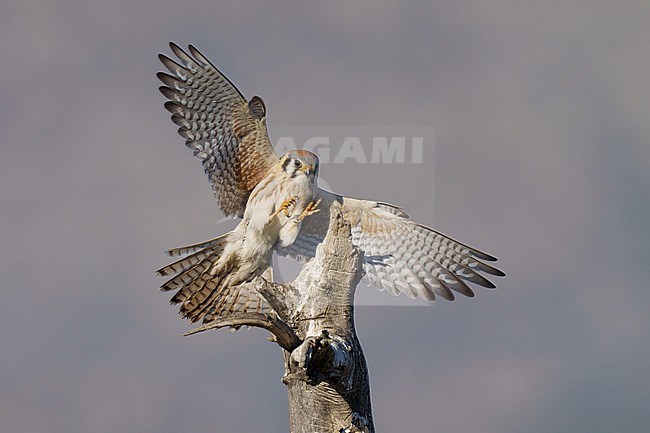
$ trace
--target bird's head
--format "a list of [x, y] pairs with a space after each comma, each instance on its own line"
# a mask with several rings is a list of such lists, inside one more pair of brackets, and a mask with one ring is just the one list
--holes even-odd
[[290, 178], [295, 178], [298, 176], [306, 176], [310, 181], [315, 182], [318, 176], [319, 166], [319, 160], [317, 155], [309, 151], [303, 150], [293, 150], [286, 153], [282, 160], [282, 170], [288, 174]]

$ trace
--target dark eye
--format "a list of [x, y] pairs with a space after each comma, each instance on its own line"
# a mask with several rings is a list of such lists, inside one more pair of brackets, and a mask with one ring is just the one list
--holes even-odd
[[302, 165], [302, 163], [300, 161], [296, 160], [295, 163], [295, 167], [299, 169]]

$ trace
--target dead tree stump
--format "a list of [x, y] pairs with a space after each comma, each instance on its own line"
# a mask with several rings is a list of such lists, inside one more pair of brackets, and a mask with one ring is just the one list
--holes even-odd
[[356, 287], [362, 276], [362, 252], [352, 244], [350, 225], [342, 216], [337, 202], [330, 208], [330, 224], [328, 234], [317, 249], [316, 257], [305, 265], [296, 279], [288, 284], [278, 284], [259, 278], [256, 282], [256, 288], [276, 312], [277, 316], [265, 314], [239, 314], [219, 319], [194, 330], [187, 334], [224, 327], [255, 326], [272, 331], [273, 338], [284, 350], [285, 374], [282, 380], [289, 390], [290, 433], [361, 432], [374, 433], [367, 366], [354, 326], [354, 298]]

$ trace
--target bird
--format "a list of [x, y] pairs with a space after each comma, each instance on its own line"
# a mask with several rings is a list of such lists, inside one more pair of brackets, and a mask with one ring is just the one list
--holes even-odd
[[164, 291], [176, 291], [170, 302], [180, 305], [180, 313], [192, 322], [200, 320], [207, 324], [217, 318], [243, 312], [270, 312], [270, 307], [253, 288], [252, 281], [258, 276], [272, 278], [272, 252], [305, 263], [315, 256], [316, 248], [324, 239], [328, 229], [330, 209], [336, 201], [344, 218], [350, 223], [352, 243], [363, 252], [364, 281], [394, 295], [402, 294], [432, 302], [439, 298], [454, 301], [455, 293], [470, 297], [476, 296], [469, 283], [491, 289], [497, 287], [482, 274], [503, 277], [506, 273], [487, 263], [497, 261], [496, 257], [469, 246], [425, 225], [413, 221], [402, 208], [385, 202], [352, 198], [327, 191], [318, 187], [319, 157], [308, 150], [292, 150], [281, 156], [275, 152], [267, 131], [267, 108], [261, 97], [255, 96], [248, 101], [234, 84], [192, 44], [185, 50], [172, 41], [169, 46], [176, 59], [160, 53], [158, 57], [167, 70], [156, 74], [162, 85], [158, 88], [167, 100], [164, 104], [186, 145], [201, 162], [210, 182], [219, 207], [225, 215], [242, 219], [233, 231], [204, 242], [168, 250], [166, 254], [179, 259], [157, 271], [159, 276], [172, 276], [160, 288]]

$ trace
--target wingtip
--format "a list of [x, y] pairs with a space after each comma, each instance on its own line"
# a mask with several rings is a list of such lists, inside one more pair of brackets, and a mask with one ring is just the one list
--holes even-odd
[[474, 255], [479, 258], [486, 261], [494, 262], [498, 261], [498, 257], [497, 259], [496, 257], [479, 250], [472, 248], [471, 250], [473, 254]]
[[195, 59], [192, 59], [190, 55], [182, 48], [178, 45], [174, 43], [175, 44], [170, 44], [170, 47], [172, 51], [181, 61], [186, 62], [191, 62]]
[[179, 113], [182, 109], [183, 107], [174, 101], [168, 101], [163, 104], [164, 108], [172, 114], [174, 114]]
[[496, 277], [504, 277], [505, 273], [499, 269], [496, 268], [480, 261], [476, 260], [477, 264], [476, 268], [481, 271]]
[[[160, 71], [156, 73], [156, 76], [160, 81], [165, 82], [165, 79], [171, 78], [174, 79], [176, 78], [172, 76], [168, 73], [163, 71]], [[161, 53], [160, 55], [162, 55]]]
[[192, 44], [188, 44], [188, 48], [190, 52], [193, 56], [199, 60], [203, 61], [207, 61], [207, 59], [196, 46]]
[[168, 86], [162, 85], [158, 87], [159, 92], [160, 92], [167, 97], [166, 92], [172, 91], [171, 90]]
[[177, 61], [163, 53], [159, 53], [158, 56], [159, 60], [167, 69], [169, 71], [176, 76], [179, 76], [179, 71], [185, 71], [188, 69]]

